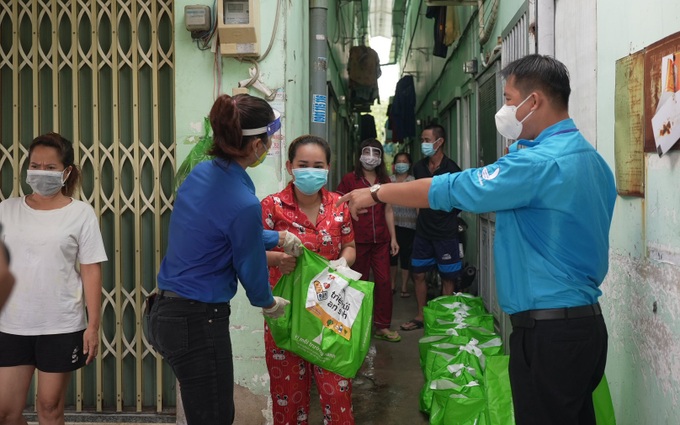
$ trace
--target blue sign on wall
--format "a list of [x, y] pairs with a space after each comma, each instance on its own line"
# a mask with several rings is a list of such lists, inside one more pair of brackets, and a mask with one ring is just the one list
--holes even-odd
[[325, 95], [313, 94], [312, 113], [312, 123], [319, 123], [323, 124], [326, 123], [326, 108], [327, 96]]

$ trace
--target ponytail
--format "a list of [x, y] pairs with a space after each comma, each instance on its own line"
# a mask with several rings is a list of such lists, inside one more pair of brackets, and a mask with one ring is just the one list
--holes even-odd
[[265, 100], [245, 94], [230, 96], [225, 94], [218, 97], [211, 109], [209, 117], [213, 132], [213, 144], [208, 154], [216, 157], [230, 160], [244, 158], [250, 154], [247, 149], [249, 141], [258, 137], [267, 142], [267, 136], [266, 132], [260, 135], [243, 136], [242, 129], [265, 127], [274, 120], [273, 110]]

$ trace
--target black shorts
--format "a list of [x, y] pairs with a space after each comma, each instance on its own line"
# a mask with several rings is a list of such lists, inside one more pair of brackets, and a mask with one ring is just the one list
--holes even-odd
[[457, 238], [442, 240], [430, 240], [416, 234], [413, 244], [411, 263], [413, 273], [425, 273], [437, 267], [437, 268], [442, 279], [447, 279], [454, 280], [461, 274], [462, 268], [462, 263], [459, 253], [459, 243]]
[[61, 373], [74, 371], [84, 366], [87, 356], [83, 354], [83, 339], [84, 329], [74, 333], [31, 336], [14, 335], [0, 332], [0, 367], [7, 367], [25, 365], [32, 365], [42, 372]]
[[416, 230], [399, 226], [395, 226], [396, 239], [400, 249], [398, 254], [390, 257], [390, 266], [396, 266], [400, 263], [401, 267], [400, 268], [404, 270], [410, 270], [411, 266], [411, 256], [414, 236]]

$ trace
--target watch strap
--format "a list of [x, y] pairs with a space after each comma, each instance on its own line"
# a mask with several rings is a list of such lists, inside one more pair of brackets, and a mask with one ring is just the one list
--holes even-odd
[[377, 192], [379, 191], [380, 187], [380, 186], [374, 190], [372, 189], [370, 190], [371, 196], [376, 203], [383, 203], [378, 197]]

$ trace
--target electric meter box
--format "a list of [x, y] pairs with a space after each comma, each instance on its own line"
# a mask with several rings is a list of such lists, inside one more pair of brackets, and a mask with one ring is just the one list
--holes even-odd
[[221, 55], [230, 56], [259, 57], [260, 53], [260, 43], [259, 0], [217, 0], [218, 8], [217, 14], [218, 18], [218, 31], [220, 46]]
[[200, 5], [187, 5], [184, 9], [185, 25], [186, 29], [191, 32], [200, 31], [206, 31], [210, 30], [211, 23], [210, 14], [210, 9], [208, 6]]

